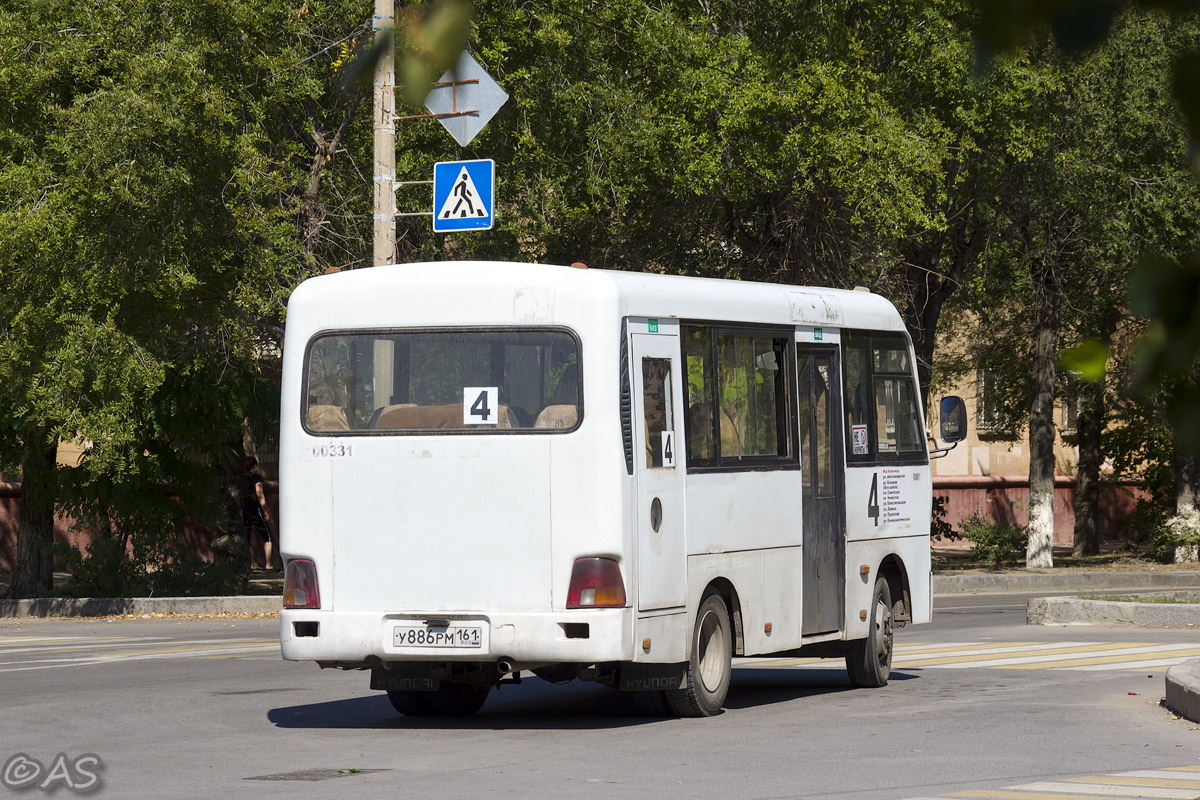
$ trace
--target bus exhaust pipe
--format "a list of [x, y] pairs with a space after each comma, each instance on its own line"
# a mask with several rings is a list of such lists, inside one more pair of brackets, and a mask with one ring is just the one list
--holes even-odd
[[502, 658], [497, 661], [497, 668], [500, 675], [503, 676], [510, 674], [515, 671], [515, 666], [512, 661]]

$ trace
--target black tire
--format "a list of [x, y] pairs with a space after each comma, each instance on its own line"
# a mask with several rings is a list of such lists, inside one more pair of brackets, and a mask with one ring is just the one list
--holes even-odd
[[893, 610], [890, 589], [886, 580], [881, 577], [875, 583], [869, 614], [869, 629], [867, 638], [850, 643], [846, 658], [847, 668], [851, 685], [862, 688], [878, 688], [886, 685], [890, 676], [893, 648]]
[[433, 693], [429, 692], [392, 690], [388, 690], [387, 695], [389, 700], [397, 712], [406, 716], [429, 716], [432, 712], [429, 703], [429, 698]]
[[665, 692], [669, 706], [678, 715], [688, 717], [707, 717], [719, 713], [727, 695], [731, 680], [733, 640], [728, 611], [721, 596], [710, 589], [704, 596], [698, 609], [691, 645], [691, 652], [684, 686], [680, 689]]
[[634, 701], [639, 711], [644, 715], [650, 717], [660, 717], [673, 716], [665, 692], [661, 690], [655, 691], [641, 691], [632, 693]]
[[445, 681], [438, 691], [427, 693], [431, 713], [440, 716], [470, 716], [479, 711], [486, 701], [491, 687]]

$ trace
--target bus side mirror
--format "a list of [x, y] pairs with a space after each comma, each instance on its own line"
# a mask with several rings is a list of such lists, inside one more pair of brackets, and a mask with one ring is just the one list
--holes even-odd
[[942, 399], [940, 405], [940, 438], [947, 443], [956, 443], [965, 439], [967, 431], [965, 403], [961, 397], [955, 396], [949, 396]]

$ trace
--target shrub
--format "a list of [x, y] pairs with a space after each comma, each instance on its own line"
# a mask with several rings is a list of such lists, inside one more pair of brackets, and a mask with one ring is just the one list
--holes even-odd
[[1020, 554], [1025, 551], [1028, 533], [1026, 529], [994, 521], [976, 513], [963, 520], [960, 524], [961, 533], [974, 544], [974, 550], [977, 558], [988, 563], [991, 568], [998, 569], [1008, 563], [1016, 563]]
[[947, 514], [946, 505], [949, 498], [942, 495], [934, 495], [932, 499], [930, 534], [932, 539], [940, 539], [944, 541], [956, 541], [963, 538], [961, 533], [955, 532], [952, 525], [946, 519]]
[[69, 545], [54, 545], [54, 552], [70, 575], [67, 581], [55, 594], [70, 597], [143, 597], [230, 595], [245, 592], [247, 573], [227, 564], [206, 562], [183, 543], [175, 540], [161, 540], [151, 547], [142, 546], [135, 540], [129, 553], [120, 537], [95, 536], [85, 555]]
[[148, 591], [146, 571], [143, 566], [132, 561], [126, 556], [124, 542], [116, 537], [96, 536], [89, 545], [86, 557], [81, 551], [69, 545], [57, 544], [53, 546], [54, 553], [69, 574], [67, 581], [55, 594], [70, 597], [132, 597], [145, 596]]

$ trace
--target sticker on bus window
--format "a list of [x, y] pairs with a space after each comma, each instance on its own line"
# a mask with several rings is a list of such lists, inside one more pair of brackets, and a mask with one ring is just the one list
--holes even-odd
[[868, 434], [868, 425], [851, 425], [852, 437], [852, 451], [854, 455], [869, 455]]
[[463, 391], [463, 425], [497, 425], [499, 421], [498, 387], [465, 387]]
[[664, 431], [661, 436], [662, 456], [662, 467], [675, 467], [675, 447], [673, 431]]

